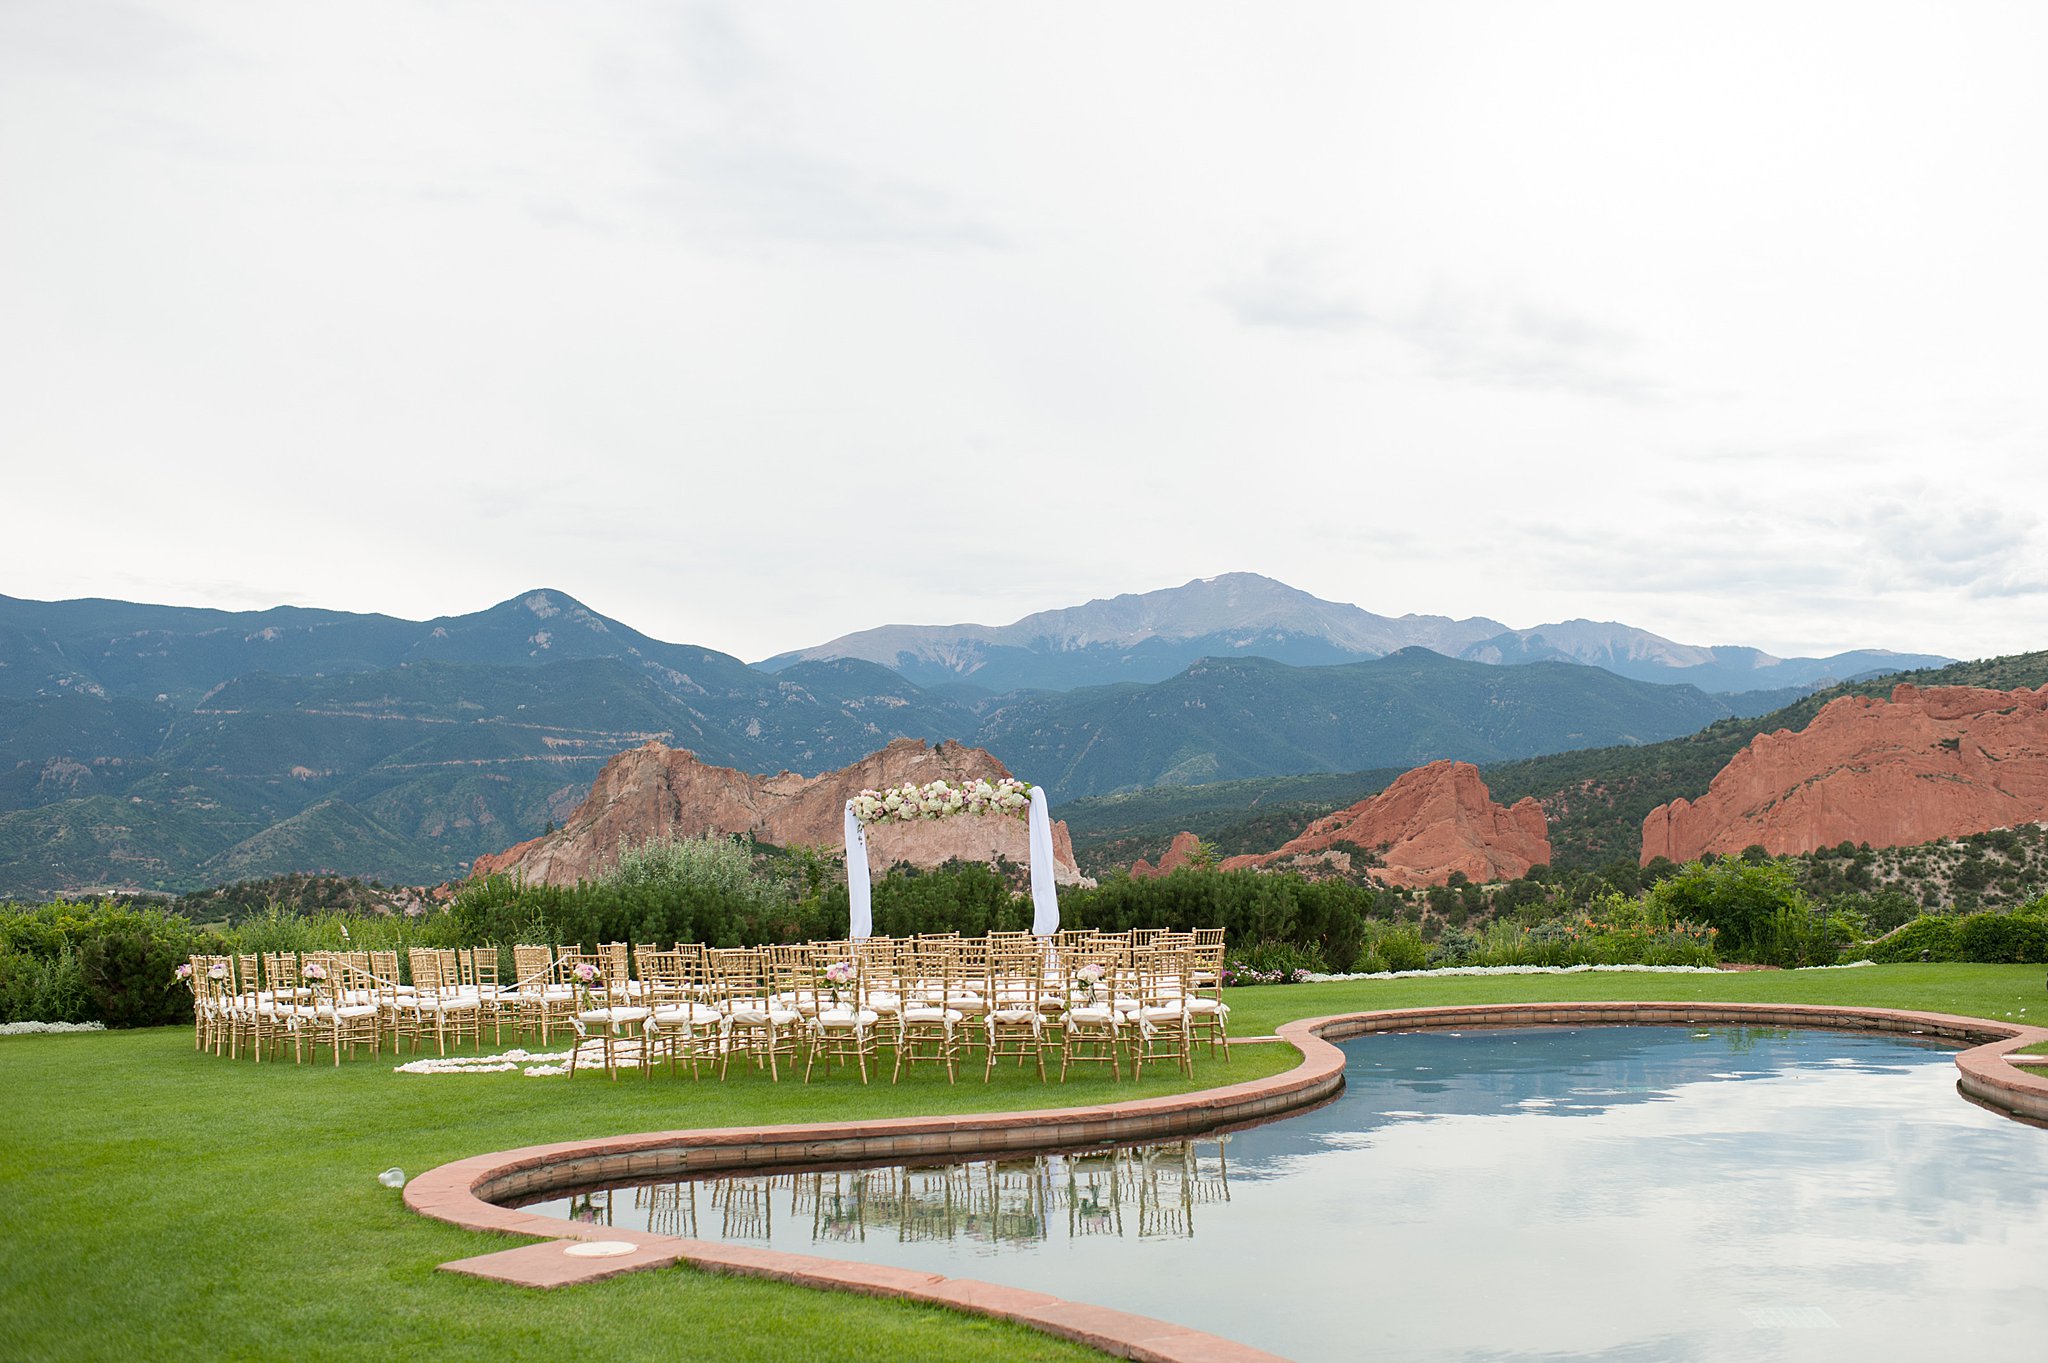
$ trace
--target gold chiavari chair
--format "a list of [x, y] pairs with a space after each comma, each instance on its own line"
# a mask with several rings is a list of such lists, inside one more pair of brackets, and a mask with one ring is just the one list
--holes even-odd
[[875, 1059], [880, 1015], [863, 1003], [862, 957], [849, 949], [843, 954], [816, 953], [809, 956], [815, 1010], [810, 1018], [811, 1042], [804, 1070], [807, 1084], [820, 1057], [843, 1065], [850, 1059], [856, 1062], [864, 1085], [869, 1082], [869, 1061]]
[[[577, 1010], [568, 1019], [578, 1038], [570, 1053], [568, 1072], [573, 1077], [586, 1046], [595, 1041], [608, 1077], [615, 1081], [621, 1062], [647, 1071], [645, 1026], [651, 1009], [633, 1002], [626, 944], [606, 944], [597, 954], [570, 964], [570, 973], [580, 991]], [[597, 969], [595, 979], [583, 982], [575, 967], [585, 959]]]
[[774, 1000], [762, 954], [752, 948], [708, 951], [716, 1004], [724, 1014], [726, 1043], [720, 1058], [720, 1079], [726, 1078], [733, 1054], [741, 1054], [758, 1067], [765, 1063], [774, 1081], [779, 1082], [780, 1062], [785, 1059], [794, 1064], [798, 1058], [802, 1032], [802, 1016], [796, 1010]]
[[511, 990], [519, 1031], [538, 1030], [541, 1045], [547, 1046], [553, 1025], [565, 1021], [574, 1009], [575, 997], [573, 989], [560, 981], [552, 948], [544, 945], [519, 944], [513, 947], [515, 977]]
[[1045, 958], [1042, 949], [1025, 933], [1023, 941], [992, 942], [986, 978], [988, 1009], [984, 1016], [987, 1050], [983, 1082], [989, 1082], [999, 1058], [1015, 1058], [1021, 1067], [1027, 1060], [1035, 1063], [1041, 1082], [1046, 1078], [1045, 1051], [1047, 1031], [1041, 1005], [1044, 983]]
[[990, 1005], [989, 992], [989, 949], [985, 938], [962, 938], [955, 936], [942, 943], [950, 958], [945, 1006], [962, 1015], [964, 1025], [957, 1036], [963, 1054], [981, 1039]]
[[[274, 988], [265, 985], [276, 977], [266, 977], [259, 964], [263, 958], [253, 952], [235, 956], [236, 991], [233, 1004], [236, 1033], [249, 1047], [258, 1063], [272, 1050], [280, 1057], [288, 1030], [286, 1014], [282, 1010], [291, 1006], [289, 997], [280, 1001]], [[290, 975], [296, 978], [296, 961], [294, 957]]]
[[339, 953], [324, 962], [309, 962], [305, 970], [309, 976], [316, 963], [324, 973], [308, 978], [306, 998], [295, 1009], [295, 1056], [303, 1061], [303, 1047], [310, 1046], [317, 1061], [318, 1049], [324, 1044], [333, 1051], [333, 1063], [338, 1067], [345, 1047], [352, 1057], [359, 1046], [368, 1045], [374, 1057], [381, 1045], [380, 1008], [374, 999], [371, 978], [366, 967], [359, 968], [344, 954]]
[[1230, 1010], [1222, 998], [1225, 949], [1219, 928], [1214, 942], [1204, 941], [1198, 931], [1195, 944], [1187, 953], [1189, 980], [1186, 998], [1189, 1032], [1197, 1040], [1206, 1039], [1211, 1056], [1215, 1054], [1219, 1046], [1225, 1061], [1229, 1058], [1228, 1018]]
[[807, 1020], [815, 1015], [819, 1007], [813, 961], [813, 948], [808, 944], [775, 944], [759, 948], [767, 972], [770, 997], [776, 1004], [794, 1011]]
[[495, 946], [458, 949], [455, 953], [462, 992], [478, 998], [480, 1010], [480, 1026], [486, 1023], [492, 1027], [495, 1045], [503, 1046], [505, 1022], [512, 1021], [516, 1038], [519, 1027], [519, 1010], [516, 996], [508, 997], [500, 981], [500, 952]]
[[906, 1064], [914, 1068], [921, 1060], [943, 1062], [950, 1082], [957, 1080], [960, 1035], [964, 1027], [964, 1014], [949, 1005], [948, 999], [963, 991], [956, 989], [951, 974], [956, 957], [952, 943], [919, 937], [897, 956], [903, 985], [898, 1016], [895, 1065], [891, 1083], [897, 1082]]
[[1115, 1079], [1120, 1080], [1125, 1031], [1124, 1013], [1118, 1008], [1122, 952], [1082, 951], [1077, 949], [1062, 953], [1062, 997], [1066, 1004], [1061, 1016], [1061, 1082], [1065, 1081], [1069, 1068], [1076, 1063], [1107, 1063]]
[[847, 944], [851, 952], [859, 956], [863, 991], [861, 1003], [879, 1016], [882, 1033], [893, 1037], [903, 1000], [904, 987], [899, 960], [903, 944], [892, 938], [875, 937]]
[[1186, 989], [1188, 964], [1186, 954], [1154, 945], [1139, 950], [1132, 959], [1137, 1006], [1125, 1015], [1132, 1034], [1132, 1062], [1134, 1078], [1142, 1076], [1142, 1066], [1149, 1061], [1172, 1060], [1187, 1076], [1192, 1077], [1191, 1043]]
[[626, 942], [613, 942], [600, 945], [597, 953], [602, 963], [614, 1001], [627, 1005], [639, 1003], [642, 983], [632, 976], [631, 967], [637, 953]]
[[699, 944], [680, 944], [670, 951], [642, 950], [640, 958], [645, 990], [641, 999], [651, 1012], [645, 1026], [647, 1047], [644, 1057], [647, 1067], [665, 1056], [673, 1075], [678, 1059], [687, 1062], [694, 1081], [700, 1076], [699, 1065], [717, 1060], [722, 1049], [724, 1016], [712, 1002], [705, 951]]
[[445, 969], [442, 951], [413, 947], [407, 954], [415, 991], [404, 1003], [414, 1050], [418, 1050], [430, 1026], [440, 1055], [445, 1056], [451, 1036], [459, 1046], [465, 1034], [481, 1050], [481, 1008], [476, 996], [462, 992], [458, 970]]

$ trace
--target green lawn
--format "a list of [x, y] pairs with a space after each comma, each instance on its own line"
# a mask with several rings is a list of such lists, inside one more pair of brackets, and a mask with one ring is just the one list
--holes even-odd
[[[20, 1360], [377, 1359], [411, 1351], [421, 1358], [665, 1360], [970, 1360], [1097, 1359], [1101, 1356], [1022, 1329], [933, 1309], [668, 1269], [546, 1294], [434, 1272], [438, 1262], [507, 1246], [507, 1239], [461, 1231], [411, 1214], [373, 1175], [393, 1163], [413, 1174], [455, 1157], [535, 1142], [676, 1127], [1024, 1108], [1177, 1090], [1178, 1077], [1116, 1086], [1103, 1076], [1043, 1087], [1008, 1073], [991, 1087], [925, 1075], [895, 1088], [840, 1076], [816, 1084], [671, 1080], [392, 1075], [389, 1061], [300, 1067], [219, 1060], [193, 1053], [188, 1029], [0, 1039], [0, 1275], [0, 1356]], [[1259, 1034], [1288, 1018], [1377, 1007], [1504, 1000], [1643, 998], [1868, 1003], [2037, 1021], [2048, 1013], [2040, 967], [1913, 965], [1834, 971], [1675, 976], [1601, 974], [1341, 983], [1233, 991], [1233, 1032]], [[1292, 1048], [1265, 1044], [1197, 1067], [1204, 1086], [1272, 1073], [1294, 1063]]]

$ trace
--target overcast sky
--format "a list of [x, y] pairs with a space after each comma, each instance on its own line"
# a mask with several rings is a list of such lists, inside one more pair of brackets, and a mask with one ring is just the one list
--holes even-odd
[[0, 430], [8, 543], [0, 591], [39, 599], [89, 595], [241, 608], [293, 603], [431, 617], [553, 585], [649, 633], [756, 658], [883, 622], [986, 621], [1240, 569], [1381, 612], [1622, 620], [1689, 643], [1747, 643], [1788, 655], [1876, 645], [1970, 656], [2048, 647], [2048, 6], [2034, 3], [1397, 4], [551, 3], [130, 3], [0, 0]]

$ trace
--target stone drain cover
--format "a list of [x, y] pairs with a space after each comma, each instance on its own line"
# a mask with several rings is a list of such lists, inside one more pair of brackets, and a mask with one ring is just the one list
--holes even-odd
[[631, 1242], [617, 1241], [589, 1241], [572, 1244], [563, 1251], [568, 1257], [591, 1258], [620, 1257], [632, 1254], [639, 1246]]

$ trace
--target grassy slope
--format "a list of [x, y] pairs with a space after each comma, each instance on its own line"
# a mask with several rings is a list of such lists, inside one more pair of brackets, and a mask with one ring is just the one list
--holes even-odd
[[[194, 1055], [183, 1029], [0, 1040], [0, 1082], [15, 1098], [0, 1121], [1, 1333], [8, 1358], [47, 1360], [160, 1358], [359, 1360], [414, 1350], [427, 1357], [782, 1360], [899, 1358], [1080, 1359], [1097, 1356], [1024, 1330], [923, 1308], [670, 1269], [544, 1294], [434, 1272], [437, 1262], [506, 1246], [507, 1240], [457, 1230], [410, 1214], [372, 1176], [393, 1163], [415, 1172], [458, 1156], [546, 1140], [674, 1127], [1016, 1108], [1167, 1090], [1166, 1081], [1117, 1087], [1096, 1078], [1042, 1090], [1035, 1081], [862, 1087], [840, 1077], [817, 1085], [667, 1081], [393, 1076], [385, 1063], [264, 1068]], [[2032, 1019], [2048, 1013], [2038, 966], [1911, 966], [1704, 976], [1601, 974], [1351, 982], [1233, 991], [1234, 1032], [1258, 1035], [1289, 1018], [1378, 1007], [1520, 999], [1699, 998], [1859, 1003]], [[1290, 1047], [1239, 1047], [1229, 1067], [1207, 1062], [1197, 1071], [1207, 1084], [1271, 1073], [1294, 1062]]]

